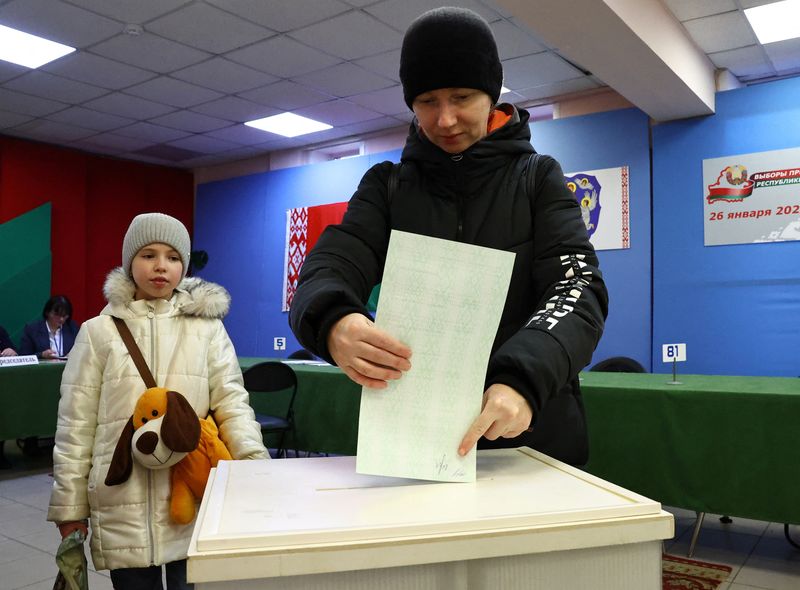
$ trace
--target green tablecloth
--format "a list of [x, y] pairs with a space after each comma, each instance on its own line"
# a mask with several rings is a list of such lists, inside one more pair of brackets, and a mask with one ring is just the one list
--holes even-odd
[[[800, 378], [679, 375], [683, 385], [668, 385], [671, 375], [656, 374], [584, 373], [582, 384], [589, 423], [591, 447], [588, 472], [671, 506], [714, 513], [800, 525]], [[297, 441], [287, 441], [290, 448], [351, 455], [356, 453], [360, 389], [336, 367], [293, 364], [299, 383], [295, 407]], [[52, 436], [55, 430], [59, 387], [63, 363], [43, 363], [33, 366], [0, 368], [0, 439], [13, 439], [28, 436]], [[286, 400], [253, 395], [251, 402], [258, 410], [277, 410]], [[242, 357], [239, 362], [243, 369], [265, 359]]]
[[584, 373], [582, 384], [589, 423], [591, 448], [587, 470], [596, 475], [666, 504], [699, 511], [780, 522], [800, 523], [800, 379], [790, 378], [683, 375], [677, 378], [684, 385], [668, 385], [672, 375], [651, 374]]
[[[361, 387], [349, 380], [339, 368], [327, 365], [323, 365], [291, 364], [298, 378], [298, 391], [294, 406], [297, 435], [296, 448], [303, 450], [348, 455], [356, 455], [356, 450]], [[280, 412], [285, 406], [285, 397], [278, 397], [273, 400], [261, 395], [251, 395], [251, 404], [257, 411]], [[240, 357], [239, 362], [243, 370], [255, 363], [270, 359]], [[288, 448], [295, 448], [293, 441], [287, 440]]]
[[0, 440], [11, 440], [32, 436], [51, 436], [55, 434], [61, 377], [65, 362], [57, 361], [43, 361], [36, 365], [10, 366], [0, 367]]

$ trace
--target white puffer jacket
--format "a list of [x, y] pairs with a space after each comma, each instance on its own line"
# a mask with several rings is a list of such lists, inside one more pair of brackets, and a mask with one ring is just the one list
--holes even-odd
[[134, 462], [133, 472], [126, 482], [111, 488], [104, 483], [118, 438], [145, 386], [110, 316], [125, 320], [159, 386], [183, 393], [201, 418], [213, 411], [221, 436], [234, 459], [268, 459], [259, 425], [255, 422], [233, 346], [221, 320], [230, 308], [229, 294], [218, 285], [195, 278], [184, 279], [171, 300], [134, 300], [135, 284], [120, 267], [110, 273], [103, 288], [108, 303], [99, 316], [83, 323], [63, 373], [54, 455], [54, 482], [48, 514], [49, 521], [62, 522], [90, 518], [92, 559], [97, 570], [159, 565], [186, 557], [193, 525], [178, 526], [169, 520], [170, 470], [147, 470]]

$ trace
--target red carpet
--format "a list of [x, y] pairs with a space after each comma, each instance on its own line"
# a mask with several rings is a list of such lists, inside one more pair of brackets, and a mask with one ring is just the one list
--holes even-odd
[[667, 554], [662, 555], [662, 590], [712, 590], [718, 587], [721, 583], [726, 581], [733, 568], [729, 566], [699, 561]]

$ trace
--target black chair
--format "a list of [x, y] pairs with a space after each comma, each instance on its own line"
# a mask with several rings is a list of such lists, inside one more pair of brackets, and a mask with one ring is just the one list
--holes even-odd
[[647, 373], [646, 369], [637, 361], [629, 357], [619, 356], [609, 358], [599, 362], [589, 369], [593, 372], [611, 372], [634, 373]]
[[[283, 363], [274, 361], [268, 361], [259, 363], [250, 367], [243, 372], [244, 386], [251, 394], [251, 405], [256, 402], [254, 407], [258, 405], [257, 398], [258, 394], [269, 394], [288, 393], [289, 400], [282, 415], [275, 415], [255, 412], [256, 421], [261, 425], [262, 434], [280, 433], [276, 454], [278, 458], [287, 456], [285, 442], [287, 432], [291, 432], [291, 440], [296, 446], [295, 424], [293, 406], [297, 390], [297, 377], [291, 367]], [[298, 450], [295, 448], [295, 458]]]

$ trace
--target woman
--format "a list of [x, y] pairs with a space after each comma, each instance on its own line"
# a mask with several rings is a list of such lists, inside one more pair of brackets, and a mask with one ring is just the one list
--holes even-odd
[[47, 300], [42, 313], [43, 319], [29, 323], [24, 328], [19, 351], [20, 355], [27, 355], [36, 354], [39, 358], [46, 359], [61, 358], [66, 357], [73, 346], [79, 327], [71, 318], [72, 314], [72, 306], [68, 298], [62, 295], [55, 295]]
[[516, 252], [515, 263], [508, 295], [488, 366], [482, 412], [465, 434], [457, 452], [464, 456], [482, 437], [481, 446], [530, 446], [565, 462], [582, 465], [588, 457], [588, 440], [577, 374], [589, 361], [602, 332], [607, 311], [607, 292], [577, 204], [556, 161], [548, 156], [533, 157], [527, 112], [508, 104], [496, 106], [502, 83], [502, 68], [490, 26], [477, 14], [462, 8], [438, 8], [425, 13], [412, 23], [404, 37], [399, 63], [405, 101], [415, 114], [401, 158], [400, 180], [390, 202], [387, 188], [393, 165], [385, 161], [366, 172], [340, 225], [327, 228], [304, 263], [290, 313], [290, 325], [301, 344], [319, 356], [338, 365], [355, 383], [379, 389], [411, 368], [411, 350], [392, 336], [375, 327], [364, 305], [373, 286], [381, 281], [391, 229]]

